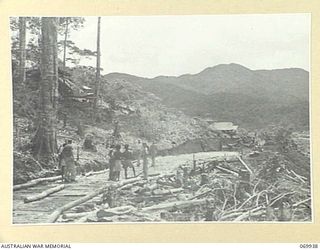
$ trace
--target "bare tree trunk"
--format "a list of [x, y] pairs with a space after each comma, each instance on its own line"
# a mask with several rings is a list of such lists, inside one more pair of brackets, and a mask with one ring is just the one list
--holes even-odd
[[26, 58], [26, 17], [19, 17], [19, 82], [22, 83], [25, 81], [25, 76]]
[[68, 34], [69, 22], [69, 18], [66, 18], [66, 27], [65, 34], [64, 43], [64, 47], [63, 62], [63, 67], [65, 70], [66, 64], [66, 54], [67, 42]]
[[95, 95], [94, 107], [96, 110], [97, 106], [100, 92], [100, 59], [101, 55], [100, 48], [100, 29], [101, 17], [98, 17], [97, 37], [97, 53], [96, 70], [96, 78]]
[[47, 161], [52, 159], [57, 150], [56, 133], [55, 129], [56, 125], [56, 116], [57, 98], [58, 92], [57, 88], [58, 80], [57, 45], [57, 18], [51, 17], [43, 17], [41, 29], [42, 34], [41, 53], [41, 78], [39, 102], [39, 121], [37, 132], [33, 141], [33, 152], [37, 159]]
[[47, 197], [52, 194], [60, 191], [65, 188], [65, 185], [63, 183], [62, 185], [56, 186], [52, 188], [48, 189], [44, 191], [39, 194], [37, 194], [25, 197], [24, 199], [24, 203], [27, 203], [35, 201], [40, 200]]

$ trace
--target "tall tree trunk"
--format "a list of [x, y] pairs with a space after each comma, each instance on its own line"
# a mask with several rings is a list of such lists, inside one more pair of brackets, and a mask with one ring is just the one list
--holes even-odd
[[101, 17], [98, 17], [97, 37], [97, 54], [96, 69], [96, 73], [95, 96], [94, 108], [96, 109], [98, 104], [99, 97], [100, 91], [100, 59], [101, 55], [100, 48], [100, 29]]
[[25, 81], [25, 76], [26, 58], [26, 17], [19, 17], [19, 82], [22, 83]]
[[52, 159], [57, 150], [56, 133], [55, 129], [56, 125], [56, 114], [58, 91], [58, 74], [57, 30], [57, 18], [53, 17], [44, 17], [40, 20], [42, 21], [41, 30], [42, 35], [41, 52], [41, 81], [39, 93], [39, 115], [37, 132], [33, 141], [33, 150], [34, 154], [38, 159], [46, 162], [51, 159]]
[[68, 34], [69, 22], [69, 18], [66, 18], [66, 27], [65, 32], [64, 45], [63, 60], [63, 67], [65, 70], [66, 64], [66, 54], [67, 42]]

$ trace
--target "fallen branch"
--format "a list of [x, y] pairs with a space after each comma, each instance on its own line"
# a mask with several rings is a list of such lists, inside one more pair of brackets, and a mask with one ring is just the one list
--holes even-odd
[[93, 212], [83, 212], [79, 213], [71, 213], [63, 214], [62, 217], [64, 219], [76, 219], [81, 218], [88, 215], [92, 213]]
[[52, 177], [42, 178], [32, 180], [32, 181], [23, 184], [15, 185], [13, 187], [13, 191], [14, 191], [31, 187], [35, 186], [43, 182], [52, 182], [63, 179], [62, 178], [62, 176], [56, 176]]
[[[93, 217], [97, 218], [94, 220], [99, 220], [97, 219], [102, 218], [116, 216], [127, 214], [138, 210], [135, 207], [131, 206], [121, 206], [123, 207], [119, 207], [107, 209], [106, 210], [102, 209], [89, 212], [81, 213], [78, 214], [83, 215], [82, 217], [78, 216], [75, 214], [78, 217], [72, 217], [78, 219], [74, 222], [78, 223], [82, 223], [87, 222], [87, 220]], [[67, 217], [72, 218], [69, 214], [68, 216], [64, 216]], [[70, 215], [73, 216], [73, 214]]]
[[242, 157], [237, 156], [238, 159], [242, 164], [250, 173], [251, 174], [253, 174], [253, 172], [248, 166], [241, 158]]
[[[291, 180], [297, 183], [300, 183], [301, 180], [298, 179], [293, 177], [288, 174], [284, 174], [285, 177], [287, 177]], [[289, 173], [290, 173], [290, 172], [289, 171]]]
[[304, 183], [305, 183], [306, 180], [307, 182], [307, 178], [297, 174], [297, 173], [292, 170], [289, 171], [294, 175]]
[[298, 207], [298, 206], [307, 202], [311, 200], [311, 198], [307, 198], [309, 199], [306, 199], [302, 201], [296, 203], [291, 206], [293, 207]]
[[178, 185], [171, 182], [168, 182], [160, 180], [157, 180], [157, 183], [162, 186], [175, 187]]
[[235, 218], [234, 217], [242, 215], [244, 213], [248, 212], [250, 210], [256, 209], [256, 207], [251, 207], [247, 208], [238, 210], [233, 210], [223, 211], [221, 215], [220, 214], [220, 219], [218, 220], [224, 221], [231, 218]]
[[236, 172], [225, 168], [220, 166], [216, 166], [214, 167], [222, 171], [230, 173], [234, 175], [238, 176], [238, 172], [237, 174]]
[[98, 210], [96, 213], [97, 217], [99, 218], [106, 217], [110, 217], [116, 215], [120, 215], [127, 214], [133, 212], [137, 210], [138, 209], [133, 206], [129, 206], [124, 206], [112, 208], [104, 210]]
[[265, 191], [263, 191], [258, 194], [254, 194], [251, 196], [240, 205], [236, 210], [239, 210], [243, 208], [245, 204], [258, 195], [258, 199], [259, 197], [259, 195], [263, 192]]
[[297, 192], [293, 191], [293, 192], [283, 193], [285, 194], [280, 194], [273, 199], [269, 205], [270, 206], [271, 206], [275, 203], [283, 198], [288, 195], [291, 195]]
[[67, 210], [90, 200], [96, 196], [103, 193], [107, 188], [112, 186], [116, 188], [119, 188], [130, 183], [136, 182], [141, 180], [140, 176], [139, 177], [135, 178], [125, 180], [118, 182], [110, 182], [101, 188], [79, 199], [66, 204], [55, 211], [51, 214], [48, 220], [48, 223], [54, 223], [59, 217], [63, 212]]
[[152, 193], [155, 195], [164, 195], [178, 193], [184, 191], [184, 189], [182, 188], [174, 188], [176, 189], [162, 190], [154, 190]]
[[91, 171], [85, 174], [85, 177], [89, 177], [89, 176], [102, 174], [107, 172], [107, 170], [103, 169], [105, 170], [97, 171]]
[[[86, 216], [88, 217], [89, 216], [97, 212], [97, 210], [93, 210], [95, 211], [81, 212], [74, 212], [62, 214], [62, 219], [70, 219], [72, 220], [82, 218]], [[108, 205], [104, 205], [99, 209], [108, 209], [109, 207]]]
[[135, 186], [140, 185], [142, 185], [148, 182], [146, 180], [142, 180], [134, 183], [130, 183], [125, 185], [118, 189], [121, 190], [125, 190], [130, 189]]
[[233, 220], [234, 221], [241, 221], [253, 215], [254, 216], [263, 214], [265, 212], [261, 209], [264, 207], [260, 206], [252, 210], [250, 210], [244, 213]]
[[193, 200], [181, 201], [166, 203], [159, 204], [154, 206], [146, 207], [142, 208], [141, 211], [144, 212], [150, 212], [160, 210], [165, 210], [175, 208], [182, 209], [180, 208], [185, 208], [190, 206], [206, 204], [208, 200], [209, 199], [200, 199], [198, 200]]
[[65, 185], [63, 184], [58, 186], [57, 186], [46, 190], [39, 194], [27, 197], [24, 198], [24, 203], [26, 203], [36, 201], [44, 198], [52, 194], [60, 191], [65, 188]]
[[192, 197], [191, 197], [187, 200], [193, 200], [198, 198], [202, 196], [212, 192], [212, 193], [217, 190], [224, 190], [224, 188], [215, 188], [213, 189], [209, 189], [200, 193], [197, 194]]

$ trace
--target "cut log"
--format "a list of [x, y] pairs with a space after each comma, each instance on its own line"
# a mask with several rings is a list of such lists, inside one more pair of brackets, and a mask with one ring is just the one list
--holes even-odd
[[149, 191], [151, 191], [159, 188], [159, 185], [157, 183], [153, 183], [155, 184], [147, 185], [145, 188]]
[[52, 194], [60, 191], [65, 188], [65, 185], [63, 184], [58, 186], [57, 186], [46, 190], [39, 194], [27, 197], [24, 198], [24, 202], [26, 203], [36, 201], [44, 198]]
[[198, 198], [211, 192], [213, 192], [217, 190], [226, 190], [222, 188], [216, 188], [212, 189], [207, 187], [206, 189], [201, 191], [202, 192], [199, 192], [200, 188], [194, 196], [189, 198], [188, 200], [193, 200]]
[[123, 207], [109, 208], [111, 209], [93, 211], [91, 212], [83, 213], [82, 212], [83, 216], [79, 218], [74, 222], [79, 223], [83, 223], [88, 221], [88, 218], [90, 222], [90, 220], [97, 221], [101, 218], [116, 216], [122, 215], [137, 211], [137, 210], [135, 207], [131, 206], [121, 206]]
[[149, 185], [151, 184], [144, 185], [141, 189], [140, 187], [140, 189], [135, 191], [135, 193], [144, 194], [151, 194], [151, 191], [156, 189], [160, 187], [157, 184], [157, 183], [154, 184]]
[[134, 183], [127, 184], [123, 186], [120, 188], [118, 189], [121, 190], [126, 190], [130, 189], [135, 186], [140, 185], [142, 185], [146, 183], [148, 181], [144, 180], [139, 181]]
[[[138, 185], [142, 185], [148, 183], [148, 181], [146, 180], [139, 180], [141, 181], [125, 184], [127, 185], [123, 185], [119, 190], [129, 189], [133, 187], [134, 186]], [[168, 175], [161, 175], [158, 173], [154, 174], [150, 177], [149, 175], [149, 181], [156, 179], [162, 178]], [[148, 186], [148, 190], [152, 190], [152, 189], [156, 188], [156, 184], [155, 184]], [[135, 178], [126, 179], [129, 180], [134, 179], [139, 177], [135, 177]]]
[[178, 209], [185, 208], [191, 206], [206, 204], [209, 200], [207, 199], [200, 199], [198, 200], [193, 200], [181, 201], [166, 203], [159, 204], [154, 206], [146, 207], [142, 208], [141, 211], [144, 212], [151, 212], [159, 210], [165, 210], [175, 208], [180, 208]]
[[[219, 220], [220, 221], [237, 221], [242, 220], [246, 218], [251, 215], [256, 215], [253, 213], [259, 212], [261, 209], [264, 213], [262, 205], [258, 207], [254, 208], [251, 208], [251, 210], [245, 209], [229, 211], [228, 213], [221, 216]], [[234, 218], [235, 217], [237, 218]]]
[[[152, 173], [154, 174], [149, 174], [148, 177], [150, 180], [150, 176], [152, 178], [156, 177], [160, 175], [160, 173]], [[139, 173], [135, 176], [138, 177], [142, 175], [143, 175], [143, 171]]]
[[62, 217], [64, 219], [76, 219], [81, 218], [88, 215], [92, 213], [93, 212], [82, 212], [78, 213], [73, 213], [63, 214]]
[[127, 214], [138, 210], [133, 206], [120, 206], [122, 207], [117, 207], [104, 210], [100, 210], [96, 212], [96, 214], [98, 218], [114, 216], [115, 215], [120, 215]]
[[224, 172], [230, 173], [234, 175], [238, 176], [238, 173], [232, 170], [230, 170], [220, 166], [216, 166], [214, 167]]
[[253, 174], [253, 172], [248, 166], [241, 158], [242, 157], [237, 156], [238, 159], [242, 164], [250, 173], [251, 174]]
[[246, 212], [239, 216], [233, 220], [231, 221], [241, 221], [249, 217], [250, 216], [254, 216], [261, 215], [265, 212], [262, 208], [262, 206], [260, 206], [252, 210]]
[[100, 188], [89, 194], [79, 199], [66, 204], [55, 211], [51, 214], [47, 222], [50, 223], [54, 223], [64, 211], [65, 211], [81, 204], [90, 200], [96, 196], [103, 193], [108, 187], [112, 186], [116, 188], [119, 188], [125, 185], [136, 182], [140, 181], [141, 180], [140, 176], [135, 178], [129, 179], [118, 182], [110, 182], [101, 188]]
[[128, 201], [132, 202], [136, 204], [145, 202], [147, 203], [151, 202], [155, 202], [157, 204], [161, 202], [165, 202], [166, 201], [170, 198], [176, 198], [178, 197], [174, 194], [170, 195], [156, 195], [148, 194], [144, 193], [146, 194], [133, 196], [128, 199]]
[[165, 195], [177, 193], [184, 191], [184, 189], [182, 188], [174, 188], [176, 189], [162, 190], [154, 190], [152, 193], [155, 195]]
[[175, 183], [164, 181], [159, 179], [158, 181], [157, 179], [157, 183], [162, 186], [173, 187], [177, 188], [178, 187], [177, 183]]
[[100, 171], [91, 171], [85, 174], [85, 177], [89, 177], [89, 176], [102, 174], [107, 172], [107, 170], [102, 170]]
[[56, 176], [52, 177], [42, 178], [32, 180], [32, 181], [23, 184], [15, 185], [13, 187], [13, 191], [24, 189], [35, 186], [43, 182], [52, 182], [63, 179], [62, 178], [62, 176]]
[[[93, 214], [97, 212], [97, 210], [93, 211], [85, 212], [78, 212], [77, 214], [77, 212], [62, 214], [62, 219], [70, 219], [72, 220], [82, 218], [87, 216], [91, 216]], [[104, 204], [101, 209], [107, 209], [109, 208], [108, 204]]]

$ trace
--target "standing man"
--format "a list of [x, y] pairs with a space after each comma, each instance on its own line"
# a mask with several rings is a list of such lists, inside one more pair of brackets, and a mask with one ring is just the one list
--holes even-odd
[[63, 174], [65, 182], [74, 182], [76, 177], [76, 173], [74, 159], [72, 143], [72, 140], [68, 140], [67, 145], [65, 145], [61, 153], [61, 158], [64, 163], [65, 167], [64, 168], [64, 174]]
[[117, 150], [115, 151], [113, 156], [114, 160], [114, 165], [113, 169], [114, 179], [115, 181], [119, 181], [120, 179], [120, 174], [122, 166], [121, 161], [122, 157], [122, 153], [120, 151], [121, 147], [120, 145], [116, 145], [115, 149]]
[[114, 145], [111, 145], [108, 153], [109, 159], [109, 178], [110, 182], [112, 180], [114, 180], [114, 154], [115, 150], [114, 149]]
[[[59, 148], [58, 150], [59, 154], [59, 158], [58, 169], [62, 170], [61, 171], [62, 181], [66, 180], [65, 179], [65, 160], [64, 162], [62, 151], [63, 153], [63, 148], [68, 144], [67, 141], [67, 139]], [[61, 148], [61, 152], [60, 150]]]
[[143, 169], [144, 179], [148, 180], [148, 162], [149, 148], [147, 144], [143, 142], [142, 153]]
[[127, 180], [127, 172], [128, 168], [132, 168], [134, 176], [135, 177], [136, 175], [134, 165], [132, 164], [133, 156], [132, 152], [129, 150], [129, 146], [127, 143], [125, 146], [125, 150], [122, 154], [123, 159], [122, 163], [124, 170], [125, 177]]
[[150, 147], [150, 154], [152, 162], [152, 163], [151, 167], [155, 167], [155, 159], [157, 155], [157, 147], [155, 143], [155, 141], [153, 141], [151, 146]]
[[138, 140], [137, 147], [138, 148], [137, 155], [137, 166], [139, 167], [141, 165], [142, 153], [143, 149], [143, 145], [142, 145], [140, 140]]

